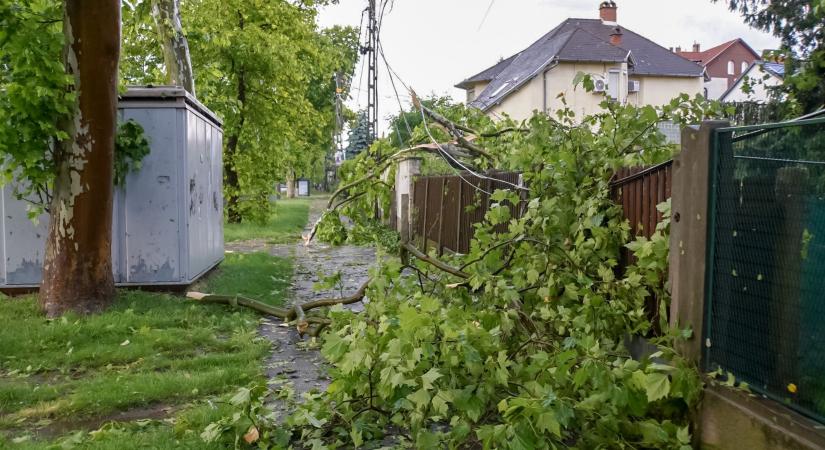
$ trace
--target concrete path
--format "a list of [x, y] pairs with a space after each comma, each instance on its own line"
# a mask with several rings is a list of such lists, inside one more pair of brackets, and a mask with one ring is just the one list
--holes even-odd
[[[337, 289], [316, 292], [313, 288], [323, 277], [341, 271], [344, 296], [351, 295], [368, 279], [368, 270], [376, 261], [375, 249], [371, 247], [347, 246], [329, 246], [316, 241], [305, 247], [303, 242], [284, 245], [271, 245], [262, 240], [227, 243], [226, 250], [242, 253], [267, 252], [274, 256], [292, 258], [294, 263], [294, 274], [286, 304], [304, 303], [315, 299], [340, 297], [341, 292]], [[287, 327], [278, 320], [264, 318], [260, 330], [261, 334], [272, 342], [273, 354], [267, 359], [266, 372], [271, 384], [278, 385], [287, 382], [291, 383], [298, 399], [302, 393], [315, 389], [325, 390], [329, 382], [325, 374], [322, 358], [316, 349], [307, 349], [306, 342], [309, 338], [301, 339], [294, 327]], [[316, 199], [311, 204], [306, 234], [325, 209], [325, 199]], [[360, 302], [350, 306], [354, 311], [364, 308]]]

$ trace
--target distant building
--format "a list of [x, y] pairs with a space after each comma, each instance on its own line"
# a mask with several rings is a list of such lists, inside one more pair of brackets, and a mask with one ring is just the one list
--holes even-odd
[[[607, 96], [623, 103], [638, 105], [663, 105], [682, 93], [693, 95], [702, 93], [705, 69], [617, 23], [617, 4], [613, 1], [603, 1], [600, 6], [598, 19], [567, 19], [526, 49], [461, 82], [456, 86], [467, 91], [467, 103], [494, 117], [506, 114], [517, 120], [529, 118], [535, 110], [549, 113], [563, 106], [558, 94], [565, 93], [567, 104], [576, 112], [585, 115], [600, 111], [599, 103]], [[597, 82], [597, 92], [589, 93], [572, 85], [578, 72], [590, 74]]]
[[761, 59], [759, 54], [752, 49], [744, 40], [737, 38], [704, 51], [700, 51], [700, 45], [695, 43], [691, 51], [684, 51], [679, 47], [675, 48], [675, 53], [683, 57], [703, 66], [706, 70], [708, 78], [704, 86], [704, 91], [706, 98], [717, 100], [738, 81], [742, 74], [755, 62]]
[[771, 100], [771, 95], [770, 88], [782, 85], [784, 80], [785, 72], [785, 68], [784, 63], [757, 61], [752, 63], [737, 81], [725, 92], [720, 96], [719, 100], [726, 102], [745, 102], [766, 103]]

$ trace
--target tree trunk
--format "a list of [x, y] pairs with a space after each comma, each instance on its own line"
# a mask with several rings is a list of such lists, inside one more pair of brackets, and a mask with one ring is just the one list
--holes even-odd
[[227, 139], [227, 147], [225, 151], [224, 165], [225, 177], [225, 181], [227, 192], [227, 218], [230, 223], [240, 223], [242, 219], [239, 202], [240, 191], [239, 180], [234, 160], [238, 147], [240, 135], [245, 122], [244, 107], [246, 100], [246, 91], [245, 72], [241, 69], [238, 76], [237, 99], [240, 105], [239, 117], [237, 127], [231, 130], [230, 134]]
[[179, 0], [151, 0], [151, 11], [162, 50], [168, 83], [172, 85], [181, 86], [195, 97], [195, 85], [188, 42], [183, 32], [180, 16]]
[[77, 96], [71, 121], [61, 124], [68, 137], [55, 151], [57, 171], [50, 211], [51, 215], [39, 304], [47, 316], [54, 317], [70, 311], [86, 314], [101, 311], [113, 301], [115, 293], [111, 259], [111, 245], [114, 144], [115, 140], [119, 54], [120, 50], [120, 2], [116, 0], [99, 0], [91, 3], [83, 0], [65, 0], [64, 15], [64, 32], [65, 36], [64, 61], [67, 73], [73, 77], [73, 88]]
[[289, 169], [286, 182], [287, 198], [291, 199], [296, 197], [296, 181], [295, 172]]

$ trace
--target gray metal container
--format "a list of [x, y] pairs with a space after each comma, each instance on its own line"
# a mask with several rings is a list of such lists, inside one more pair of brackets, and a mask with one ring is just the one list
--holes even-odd
[[[128, 175], [124, 186], [116, 189], [114, 201], [112, 253], [115, 282], [121, 286], [163, 286], [188, 285], [221, 262], [224, 256], [222, 176], [222, 125], [215, 115], [182, 89], [174, 87], [155, 87], [151, 88], [131, 88], [120, 98], [119, 115], [122, 120], [132, 119], [143, 126], [152, 150], [144, 159], [140, 170]], [[12, 194], [13, 186], [5, 185], [0, 202], [2, 240], [0, 244], [0, 289], [37, 287], [41, 281], [44, 250], [49, 217], [43, 215], [36, 226], [28, 219], [26, 203], [15, 199]]]

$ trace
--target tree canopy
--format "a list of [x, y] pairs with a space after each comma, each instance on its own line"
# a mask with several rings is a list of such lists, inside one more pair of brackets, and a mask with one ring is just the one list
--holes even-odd
[[786, 67], [786, 76], [783, 90], [799, 107], [801, 113], [816, 111], [825, 106], [825, 0], [791, 0], [766, 2], [762, 0], [725, 0], [730, 9], [740, 13], [748, 25], [771, 33], [780, 38], [782, 42], [781, 56], [785, 57]]

